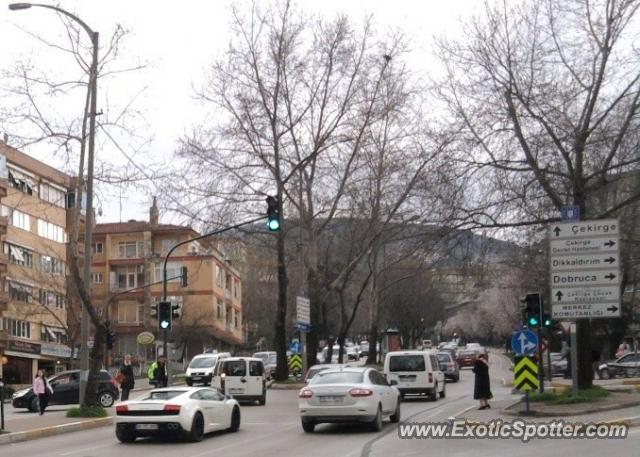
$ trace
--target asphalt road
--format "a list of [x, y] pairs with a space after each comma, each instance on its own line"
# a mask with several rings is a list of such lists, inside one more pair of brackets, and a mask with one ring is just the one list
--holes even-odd
[[[150, 455], [157, 457], [260, 456], [332, 456], [449, 456], [462, 457], [497, 456], [538, 457], [578, 455], [584, 457], [609, 455], [624, 456], [637, 456], [640, 448], [640, 428], [633, 429], [625, 440], [537, 440], [524, 444], [518, 440], [420, 439], [413, 440], [399, 439], [396, 424], [385, 423], [384, 429], [378, 433], [369, 431], [366, 426], [320, 425], [313, 434], [306, 434], [302, 431], [297, 410], [297, 391], [270, 390], [268, 394], [266, 406], [242, 406], [242, 426], [238, 433], [217, 433], [209, 435], [200, 443], [189, 443], [174, 441], [139, 440], [132, 444], [121, 444], [115, 439], [113, 426], [10, 445], [0, 446], [0, 454], [13, 457], [28, 456], [120, 457]], [[460, 383], [447, 383], [447, 397], [436, 402], [417, 400], [403, 402], [402, 421], [442, 421], [477, 403], [472, 399], [473, 373], [464, 369]], [[500, 379], [508, 374], [506, 361], [492, 356], [492, 390], [496, 398], [511, 397], [510, 390], [501, 386]]]

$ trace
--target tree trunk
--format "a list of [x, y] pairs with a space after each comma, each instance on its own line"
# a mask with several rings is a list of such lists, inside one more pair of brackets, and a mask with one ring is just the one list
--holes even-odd
[[[288, 362], [286, 353], [287, 349], [286, 338], [287, 293], [287, 277], [285, 251], [285, 235], [281, 228], [277, 235], [278, 281], [278, 298], [275, 325], [275, 343], [277, 354], [277, 363], [275, 377], [276, 380], [281, 381], [288, 379]], [[278, 198], [280, 214], [283, 214], [282, 209], [282, 199]]]

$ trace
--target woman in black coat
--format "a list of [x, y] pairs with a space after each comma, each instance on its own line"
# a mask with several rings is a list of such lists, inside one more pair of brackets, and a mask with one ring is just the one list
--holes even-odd
[[134, 387], [134, 375], [131, 363], [131, 354], [124, 355], [125, 356], [123, 365], [120, 368], [119, 378], [121, 379], [120, 383], [121, 391], [121, 401], [128, 401], [129, 393]]
[[480, 401], [480, 410], [490, 408], [489, 402], [487, 401], [493, 397], [490, 388], [489, 369], [487, 357], [485, 354], [480, 354], [476, 360], [472, 371], [475, 373], [474, 394], [474, 398]]

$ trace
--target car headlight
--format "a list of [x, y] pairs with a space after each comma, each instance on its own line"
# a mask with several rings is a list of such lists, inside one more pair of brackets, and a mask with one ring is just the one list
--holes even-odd
[[28, 393], [30, 389], [24, 389], [22, 390], [17, 391], [12, 395], [12, 399], [13, 399], [24, 396], [25, 395]]

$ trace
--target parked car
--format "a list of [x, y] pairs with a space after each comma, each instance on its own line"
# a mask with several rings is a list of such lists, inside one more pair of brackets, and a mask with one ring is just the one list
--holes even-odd
[[[559, 353], [553, 352], [549, 355], [551, 359], [551, 366], [552, 376], [563, 376], [566, 371], [568, 363], [566, 359]], [[546, 352], [543, 357], [543, 364], [545, 372], [548, 370], [548, 361]]]
[[390, 383], [376, 370], [371, 368], [342, 368], [322, 371], [312, 378], [308, 386], [302, 388], [299, 392], [299, 409], [302, 427], [305, 432], [310, 433], [314, 431], [316, 425], [320, 423], [369, 423], [375, 431], [382, 430], [382, 420], [387, 417], [394, 423], [400, 422], [401, 410], [401, 399], [400, 392]]
[[351, 345], [347, 346], [345, 344], [344, 351], [345, 349], [345, 354], [347, 361], [356, 361], [360, 360], [360, 356], [355, 345]]
[[478, 343], [468, 343], [465, 348], [465, 350], [475, 350], [478, 355], [482, 354], [487, 355], [488, 355], [488, 353], [487, 349], [482, 346]]
[[185, 377], [185, 381], [188, 386], [198, 383], [202, 383], [204, 385], [210, 385], [212, 381], [214, 368], [219, 359], [230, 357], [231, 353], [225, 352], [227, 353], [207, 353], [194, 356], [187, 368]]
[[423, 341], [422, 339], [422, 349], [425, 350], [431, 349], [433, 348], [433, 344], [432, 340], [428, 339], [424, 339]]
[[253, 357], [259, 358], [263, 360], [264, 368], [265, 372], [265, 376], [267, 379], [271, 379], [276, 369], [277, 365], [277, 353], [274, 351], [265, 351], [263, 352], [258, 352], [253, 354]]
[[233, 396], [239, 401], [253, 402], [256, 401], [261, 405], [266, 404], [266, 379], [262, 359], [250, 357], [230, 357], [219, 360], [214, 372], [213, 386], [221, 390], [224, 394]]
[[[80, 370], [70, 370], [58, 374], [48, 379], [54, 393], [49, 397], [49, 405], [59, 405], [78, 404], [80, 400], [79, 395], [80, 390], [79, 381]], [[101, 406], [106, 407], [111, 407], [116, 399], [120, 396], [118, 386], [114, 378], [105, 370], [100, 370], [100, 380], [98, 386], [98, 401]], [[13, 408], [26, 408], [35, 413], [38, 409], [38, 398], [34, 393], [32, 388], [28, 388], [17, 391], [13, 394], [12, 401]]]
[[600, 379], [609, 379], [616, 376], [633, 377], [640, 377], [640, 353], [629, 353], [622, 356], [615, 360], [611, 360], [600, 364], [597, 371]]
[[368, 356], [369, 348], [369, 342], [365, 340], [364, 340], [359, 343], [360, 351], [359, 355], [362, 359], [362, 357], [366, 357]]
[[466, 350], [460, 351], [457, 355], [456, 360], [460, 368], [467, 367], [473, 367], [478, 356], [478, 352], [474, 349]]
[[396, 351], [387, 353], [384, 364], [384, 375], [389, 382], [396, 381], [398, 389], [403, 397], [407, 395], [427, 395], [431, 400], [436, 401], [439, 397], [444, 398], [446, 394], [446, 389], [444, 373], [441, 370], [435, 352], [417, 351]]
[[137, 399], [124, 402], [116, 406], [116, 415], [114, 419], [116, 436], [120, 442], [129, 443], [142, 436], [161, 436], [174, 435], [184, 437], [194, 442], [202, 440], [205, 433], [221, 430], [235, 432], [239, 430], [241, 417], [239, 404], [236, 400], [215, 389], [202, 387], [171, 388], [154, 389], [145, 396]]
[[459, 368], [454, 356], [449, 352], [438, 352], [436, 355], [441, 369], [444, 373], [446, 379], [452, 380], [454, 382], [458, 382], [460, 377]]

